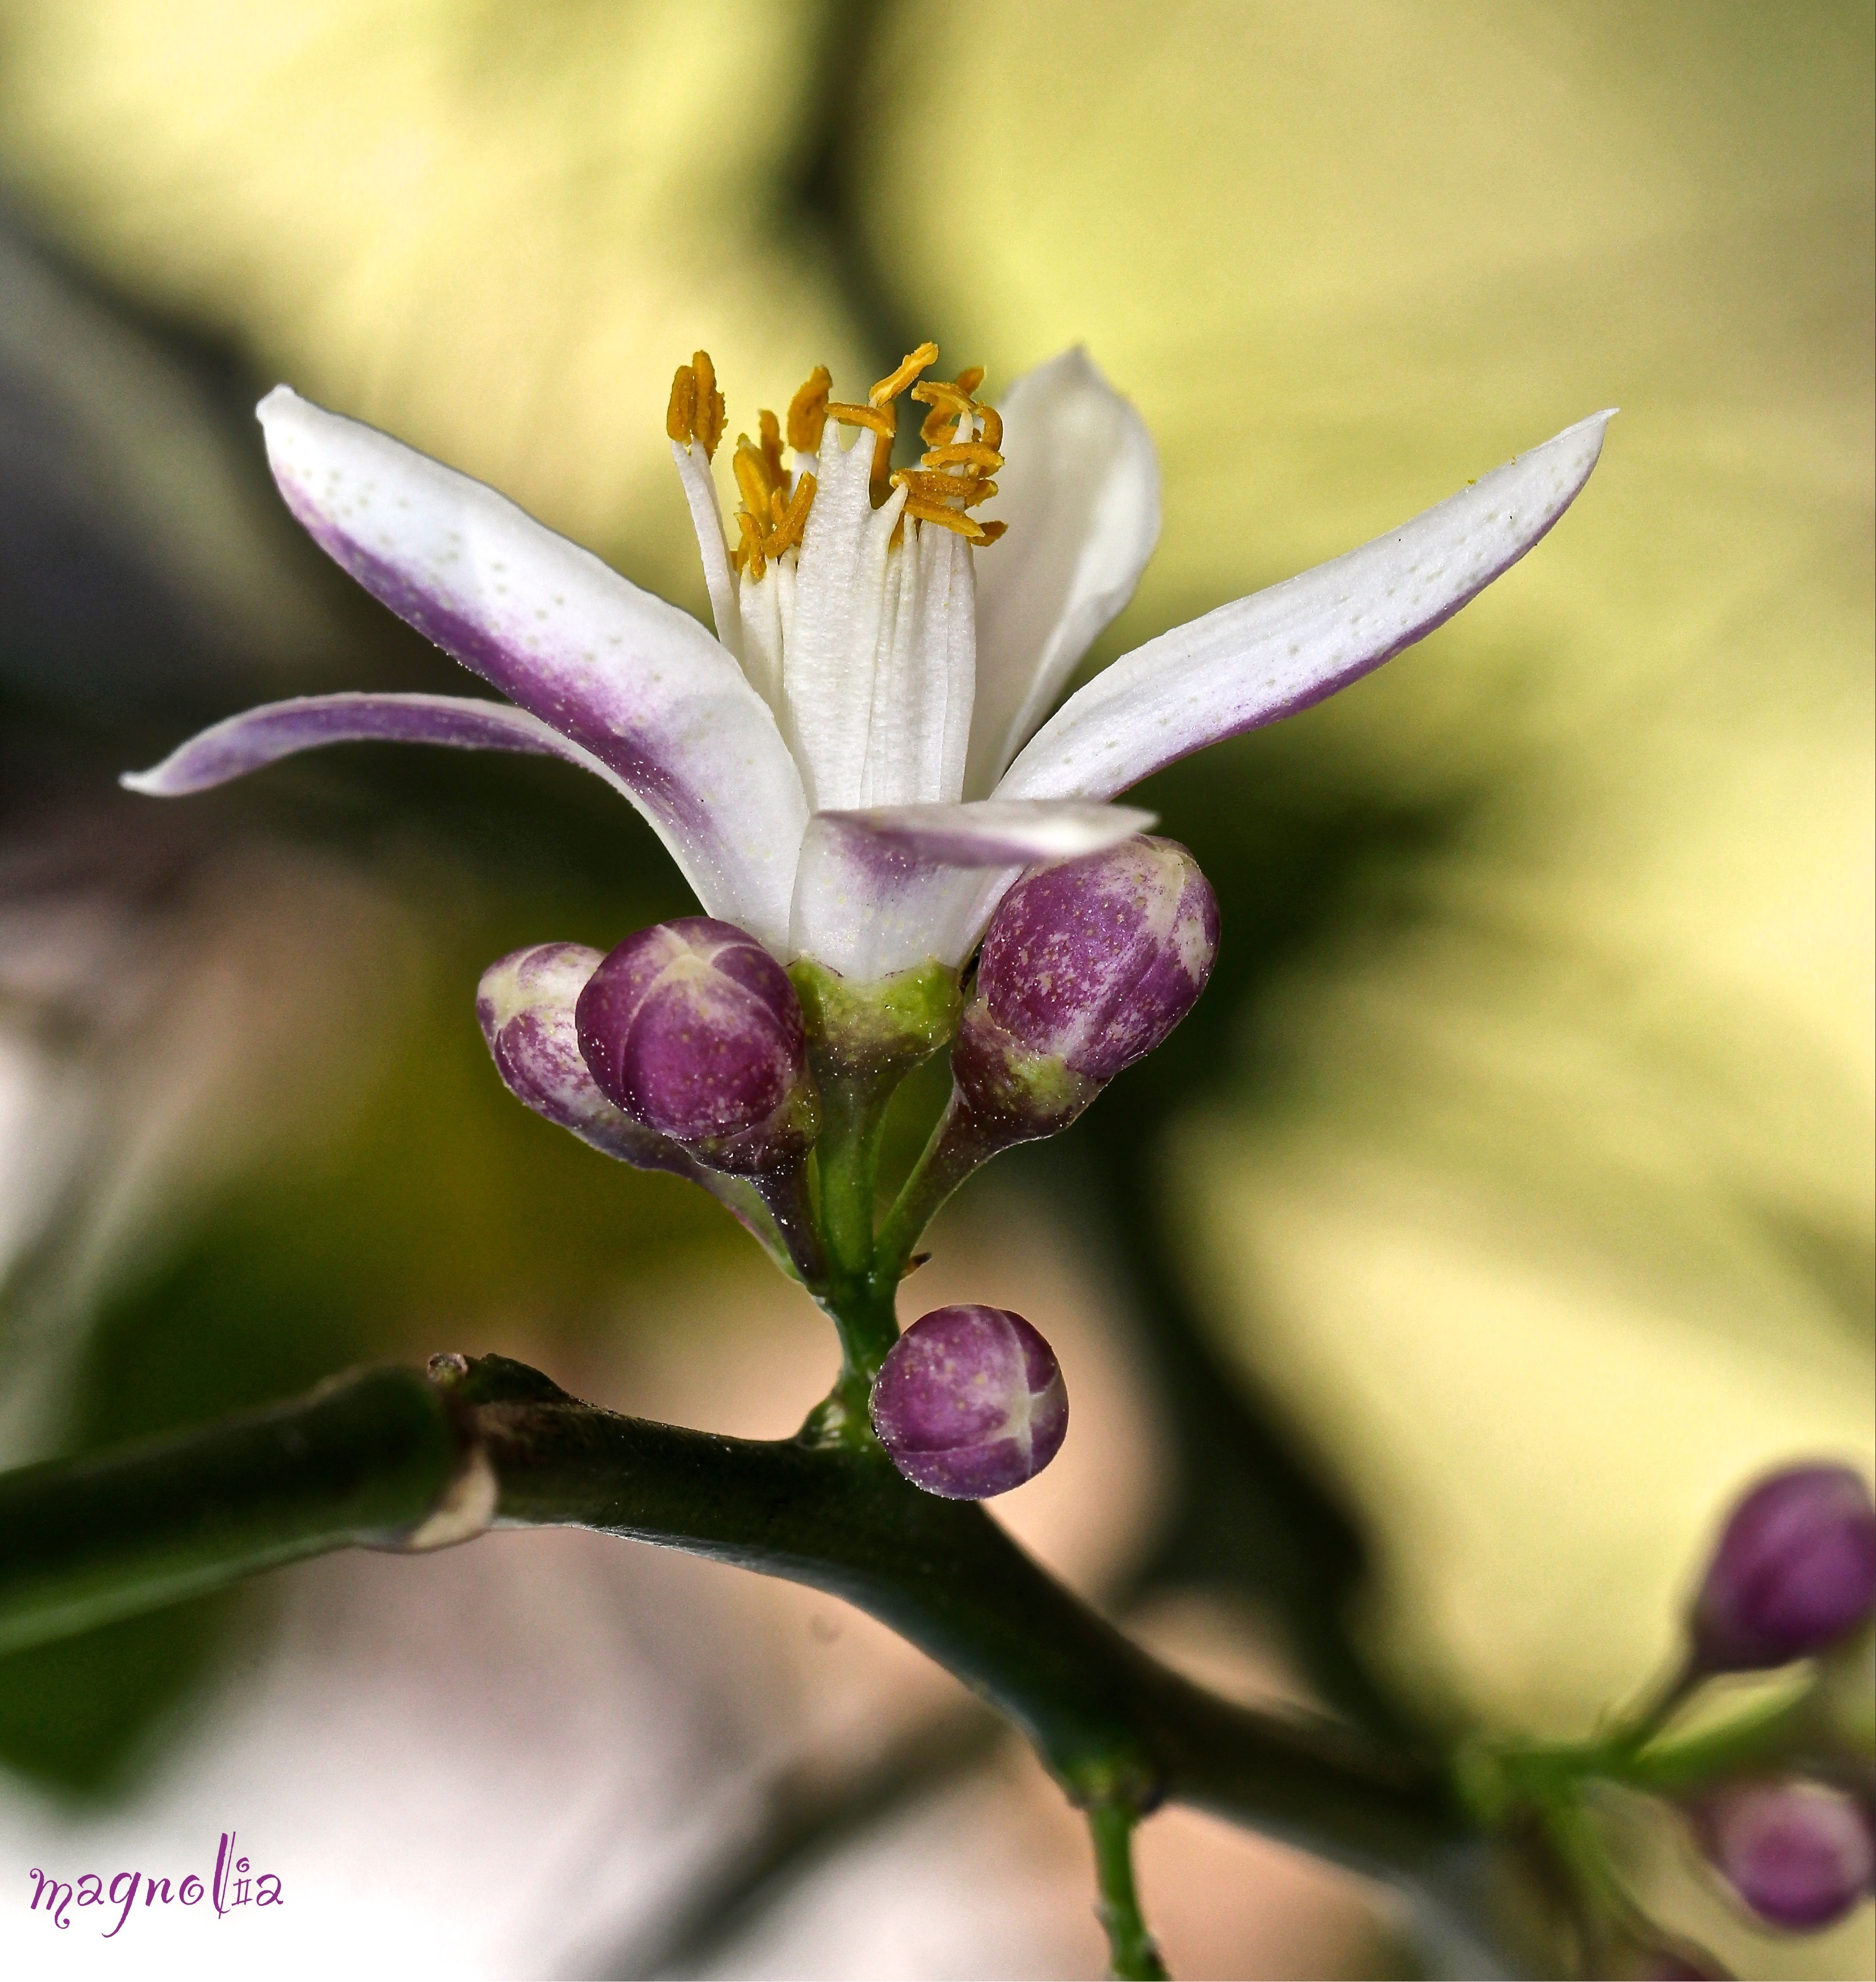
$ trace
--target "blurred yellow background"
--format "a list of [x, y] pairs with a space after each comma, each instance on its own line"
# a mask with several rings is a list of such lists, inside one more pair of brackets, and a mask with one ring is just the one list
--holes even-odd
[[[1147, 799], [1220, 876], [1227, 943], [1256, 950], [1217, 1033], [1230, 1051], [1155, 1129], [1156, 1220], [1215, 1348], [1277, 1403], [1376, 1537], [1362, 1633], [1391, 1681], [1454, 1724], [1578, 1730], [1664, 1657], [1694, 1560], [1727, 1494], [1760, 1466], [1801, 1452], [1871, 1463], [1876, 1053], [1872, 1039], [1872, 40], [1867, 6], [1460, 0], [876, 8], [502, 0], [5, 0], [0, 6], [0, 185], [28, 233], [111, 303], [217, 339], [256, 384], [280, 379], [487, 479], [650, 587], [702, 603], [661, 421], [671, 368], [700, 345], [715, 355], [735, 432], [823, 360], [852, 387], [926, 334], [1002, 385], [1077, 341], [1141, 409], [1162, 452], [1166, 529], [1139, 596], [1097, 658], [1364, 540], [1600, 405], [1622, 407], [1589, 490], [1550, 540], [1448, 628], [1334, 702], [1157, 780]], [[240, 982], [374, 984], [362, 1020], [322, 993], [299, 1039], [324, 1066], [376, 1042], [339, 1129], [331, 1082], [285, 1099], [265, 1046], [221, 1121], [264, 1105], [288, 1154], [376, 1134], [435, 1106], [455, 1127], [420, 1145], [436, 1173], [372, 1244], [402, 1290], [412, 1348], [463, 1323], [524, 1354], [626, 1257], [548, 1243], [535, 1220], [635, 1219], [634, 1277], [718, 1259], [701, 1216], [495, 1115], [462, 1025], [481, 941], [617, 934], [676, 903], [676, 883], [620, 828], [618, 927], [598, 855], [578, 879], [479, 879], [393, 833], [388, 869], [319, 853], [323, 885], [356, 896], [360, 961], [285, 909], [287, 953]], [[259, 1158], [156, 1129], [145, 1184], [62, 1298], [82, 1308], [129, 1257], [149, 1273], [187, 1172], [197, 1205]], [[1753, 1974], [1869, 1973], [1870, 1910], [1821, 1944], [1751, 1939], [1682, 1890], [1672, 1901]], [[297, 655], [249, 682], [368, 685], [345, 622], [302, 608]], [[1371, 822], [1363, 861], [1329, 876], [1280, 855], [1301, 822], [1329, 833]], [[181, 505], [195, 497], [171, 453], [139, 472]], [[1235, 920], [1228, 875], [1265, 876], [1273, 897]], [[152, 999], [172, 1009], [201, 950], [183, 946]], [[394, 792], [408, 760], [387, 752], [357, 774]], [[1316, 1958], [1252, 1937], [1246, 1961]], [[251, 903], [307, 899], [277, 874]]]

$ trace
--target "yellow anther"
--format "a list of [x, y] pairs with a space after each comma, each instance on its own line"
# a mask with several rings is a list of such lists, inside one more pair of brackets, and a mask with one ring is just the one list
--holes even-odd
[[889, 412], [883, 412], [870, 405], [858, 405], [840, 402], [829, 402], [825, 409], [826, 417], [840, 423], [864, 428], [890, 439], [896, 433], [896, 425]]
[[744, 508], [757, 520], [766, 519], [769, 512], [769, 499], [773, 485], [768, 476], [766, 462], [745, 435], [739, 435], [732, 466]]
[[928, 341], [906, 355], [895, 370], [874, 384], [869, 392], [869, 402], [876, 406], [884, 405], [902, 393], [926, 367], [935, 362], [939, 353], [936, 344]]
[[680, 446], [688, 445], [693, 436], [695, 422], [696, 380], [693, 368], [686, 364], [676, 369], [668, 406], [666, 426], [669, 437]]
[[904, 507], [903, 515], [925, 522], [935, 523], [963, 536], [974, 543], [984, 542], [986, 527], [964, 512], [922, 501], [909, 495]]
[[759, 579], [763, 575], [765, 566], [763, 535], [756, 519], [746, 510], [739, 511], [736, 519], [740, 535], [740, 542], [732, 554], [732, 562], [739, 572], [746, 571], [753, 579]]
[[774, 412], [765, 409], [759, 415], [759, 446], [770, 488], [779, 490], [786, 489], [786, 479], [782, 459], [781, 437], [779, 425]]
[[696, 382], [696, 393], [693, 432], [703, 445], [707, 458], [713, 458], [723, 432], [726, 414], [724, 398], [717, 388], [713, 363], [707, 353], [700, 350], [693, 353], [692, 365]]
[[763, 542], [763, 549], [770, 559], [779, 559], [783, 552], [801, 544], [806, 523], [816, 489], [816, 477], [810, 472], [800, 475], [793, 495], [783, 508], [779, 491], [775, 499], [778, 513], [776, 527]]
[[977, 540], [978, 548], [985, 547], [997, 540], [1005, 533], [1008, 527], [1006, 522], [1000, 519], [989, 519], [980, 522], [981, 535]]
[[1004, 465], [1004, 456], [983, 442], [973, 441], [943, 444], [930, 449], [923, 455], [921, 465], [927, 470], [966, 465], [986, 473], [993, 472]]
[[956, 381], [924, 380], [912, 388], [912, 399], [933, 408], [921, 423], [921, 438], [929, 445], [943, 442], [957, 443], [966, 416], [983, 425], [983, 440], [993, 449], [1000, 445], [1003, 430], [1000, 417], [992, 409], [978, 403], [973, 395], [984, 375], [983, 368], [973, 366], [960, 373]]
[[905, 485], [910, 496], [929, 502], [962, 499], [967, 506], [984, 500], [996, 492], [996, 484], [982, 477], [954, 475], [946, 472], [910, 470], [897, 472], [891, 479], [895, 485]]
[[832, 377], [825, 366], [816, 366], [792, 400], [787, 415], [786, 430], [789, 446], [799, 452], [817, 453], [820, 447], [827, 415]]
[[716, 388], [714, 369], [706, 352], [694, 352], [692, 363], [676, 368], [667, 410], [666, 428], [669, 436], [679, 445], [687, 445], [694, 439], [703, 443], [707, 458], [713, 457], [722, 436], [725, 414], [724, 399]]

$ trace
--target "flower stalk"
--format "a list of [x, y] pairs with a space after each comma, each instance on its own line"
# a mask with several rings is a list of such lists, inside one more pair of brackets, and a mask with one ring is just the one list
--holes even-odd
[[1144, 1921], [1137, 1890], [1131, 1843], [1137, 1815], [1122, 1805], [1102, 1803], [1090, 1808], [1087, 1815], [1095, 1857], [1099, 1899], [1096, 1910], [1109, 1940], [1110, 1975], [1120, 1982], [1163, 1982], [1167, 1973], [1156, 1944]]

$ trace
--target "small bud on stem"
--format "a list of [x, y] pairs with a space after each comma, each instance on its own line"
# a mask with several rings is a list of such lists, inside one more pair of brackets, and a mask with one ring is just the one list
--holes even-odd
[[773, 1217], [804, 1280], [813, 1284], [823, 1271], [806, 1187], [806, 1160], [820, 1126], [817, 1096], [806, 1066], [802, 1009], [786, 971], [754, 937], [726, 923], [699, 916], [653, 926], [625, 939], [598, 965], [579, 996], [575, 1013], [579, 1050], [597, 1087], [629, 1117], [675, 1142], [707, 1169], [749, 1179]]
[[1864, 1799], [1820, 1783], [1798, 1778], [1735, 1783], [1702, 1799], [1691, 1812], [1696, 1834], [1712, 1864], [1748, 1909], [1773, 1925], [1798, 1931], [1821, 1929], [1840, 1918], [1871, 1893], [1876, 1877], [1876, 1825]]
[[1068, 1403], [1059, 1364], [1046, 1340], [1020, 1316], [984, 1305], [943, 1307], [926, 1314], [906, 1331], [890, 1352], [872, 1390], [871, 1416], [876, 1433], [901, 1474], [923, 1490], [944, 1498], [980, 1500], [1007, 1491], [1037, 1474], [1056, 1456], [1067, 1433]]
[[1761, 1482], [1741, 1498], [1725, 1523], [1692, 1610], [1692, 1665], [1701, 1674], [1768, 1669], [1824, 1650], [1866, 1623], [1876, 1608], [1876, 1506], [1862, 1475], [1846, 1466], [1818, 1464], [1784, 1469]]
[[1140, 836], [1117, 846], [1032, 873], [1006, 894], [988, 929], [952, 1056], [955, 1089], [946, 1113], [881, 1235], [881, 1258], [897, 1266], [940, 1204], [973, 1170], [1002, 1149], [1066, 1129], [1115, 1075], [1161, 1045], [1199, 998], [1215, 959], [1220, 926], [1216, 897], [1188, 850], [1169, 839]]
[[799, 1000], [784, 969], [756, 939], [730, 924], [698, 916], [643, 929], [619, 945], [599, 964], [579, 996], [576, 1013], [579, 1049], [599, 1089], [631, 1118], [686, 1147], [703, 1163], [745, 1176], [799, 1163], [819, 1127], [815, 1095], [806, 1073], [804, 1030]]

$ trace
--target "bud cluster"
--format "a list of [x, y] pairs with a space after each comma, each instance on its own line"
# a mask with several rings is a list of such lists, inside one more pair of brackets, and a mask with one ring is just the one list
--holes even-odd
[[[1783, 1468], [1757, 1483], [1738, 1500], [1724, 1524], [1690, 1610], [1687, 1683], [1711, 1676], [1763, 1671], [1831, 1652], [1868, 1626], [1876, 1610], [1876, 1503], [1861, 1473], [1841, 1465], [1818, 1463]], [[1876, 1889], [1876, 1810], [1868, 1783], [1851, 1789], [1803, 1772], [1731, 1780], [1691, 1798], [1687, 1814], [1705, 1856], [1737, 1900], [1759, 1920], [1790, 1930], [1814, 1930], [1841, 1917]]]
[[[1053, 1352], [1028, 1322], [1003, 1310], [974, 1306], [939, 1309], [899, 1336], [893, 1298], [920, 1232], [957, 1183], [1000, 1149], [1066, 1127], [1118, 1073], [1160, 1045], [1198, 999], [1217, 952], [1219, 921], [1215, 896], [1188, 852], [1169, 840], [1143, 837], [1031, 873], [1009, 890], [991, 921], [966, 999], [956, 969], [936, 958], [877, 983], [850, 983], [810, 957], [783, 964], [746, 931], [702, 915], [638, 931], [603, 956], [577, 945], [546, 944], [503, 959], [485, 974], [480, 1006], [484, 1029], [503, 1079], [528, 1104], [613, 1154], [704, 1182], [790, 1265], [836, 1320], [846, 1360], [840, 1386], [809, 1426], [846, 1436], [866, 1406], [875, 1436], [906, 1480], [940, 1497], [980, 1499], [1009, 1490], [1050, 1463], [1067, 1433], [1067, 1396]], [[954, 1087], [946, 1115], [883, 1227], [875, 1218], [875, 1171], [886, 1104], [907, 1073], [949, 1044]]]

